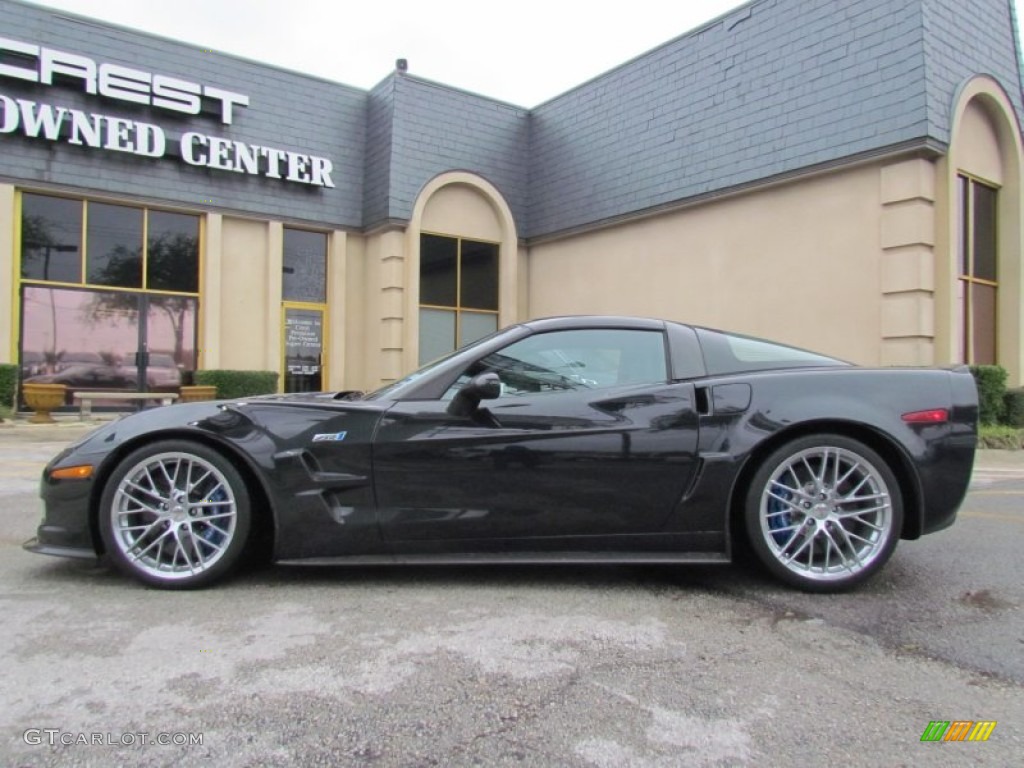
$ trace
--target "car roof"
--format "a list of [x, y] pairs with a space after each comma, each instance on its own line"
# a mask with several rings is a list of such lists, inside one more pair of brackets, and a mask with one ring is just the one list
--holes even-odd
[[524, 322], [519, 324], [533, 331], [546, 331], [559, 329], [596, 328], [604, 327], [649, 330], [664, 330], [667, 321], [645, 317], [606, 315], [572, 315], [570, 316], [557, 316], [541, 318]]

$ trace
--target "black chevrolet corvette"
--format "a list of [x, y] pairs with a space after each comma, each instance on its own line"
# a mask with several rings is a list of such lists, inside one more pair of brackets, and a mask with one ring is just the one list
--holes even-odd
[[900, 538], [910, 539], [951, 526], [968, 487], [976, 443], [977, 393], [968, 369], [869, 369], [763, 340], [665, 321], [614, 317], [566, 317], [533, 321], [506, 328], [371, 394], [337, 393], [271, 396], [154, 408], [105, 425], [52, 459], [42, 477], [45, 518], [27, 549], [44, 554], [110, 559], [117, 567], [148, 584], [168, 588], [202, 587], [226, 575], [254, 550], [266, 549], [279, 563], [704, 563], [729, 561], [740, 535], [773, 574], [792, 585], [815, 592], [856, 586], [884, 566]]

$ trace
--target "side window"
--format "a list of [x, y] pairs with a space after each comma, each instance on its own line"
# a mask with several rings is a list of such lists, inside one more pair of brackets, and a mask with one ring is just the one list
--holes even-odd
[[522, 395], [662, 382], [668, 380], [663, 333], [655, 331], [595, 329], [562, 331], [533, 335], [512, 344], [477, 361], [458, 379], [446, 395], [450, 397], [472, 377], [485, 372], [497, 372], [503, 385], [502, 398]]

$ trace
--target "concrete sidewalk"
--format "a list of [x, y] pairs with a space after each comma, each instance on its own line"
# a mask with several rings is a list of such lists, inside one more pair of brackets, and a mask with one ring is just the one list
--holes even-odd
[[6, 419], [0, 423], [0, 444], [13, 442], [22, 443], [39, 443], [70, 442], [81, 437], [101, 425], [117, 418], [116, 414], [82, 422], [76, 414], [55, 416], [55, 424], [33, 424], [22, 418]]
[[[6, 420], [0, 424], [0, 445], [15, 443], [49, 443], [70, 442], [83, 436], [96, 427], [118, 418], [118, 414], [109, 414], [81, 422], [76, 414], [61, 415], [55, 417], [56, 423], [49, 425], [30, 424], [25, 419]], [[1013, 451], [1008, 450], [979, 449], [976, 455], [975, 468], [980, 469], [1020, 469], [1024, 472], [1024, 450]]]

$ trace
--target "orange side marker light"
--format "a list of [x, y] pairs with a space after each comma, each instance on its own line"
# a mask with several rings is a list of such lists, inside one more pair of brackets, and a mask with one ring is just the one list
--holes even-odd
[[50, 472], [50, 478], [56, 480], [82, 480], [90, 478], [95, 468], [91, 465], [76, 465], [78, 466], [64, 467], [55, 469]]

